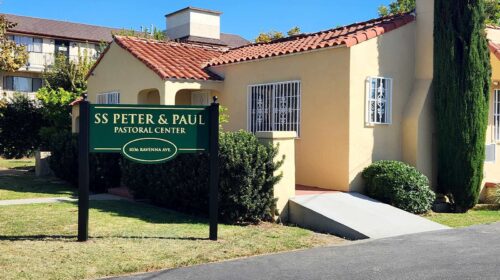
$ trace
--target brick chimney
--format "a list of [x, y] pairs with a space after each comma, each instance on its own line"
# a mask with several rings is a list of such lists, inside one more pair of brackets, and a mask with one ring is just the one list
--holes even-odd
[[166, 29], [167, 36], [171, 39], [183, 39], [191, 36], [194, 37], [199, 37], [220, 40], [220, 18], [221, 12], [191, 7], [187, 7], [166, 15], [167, 31]]

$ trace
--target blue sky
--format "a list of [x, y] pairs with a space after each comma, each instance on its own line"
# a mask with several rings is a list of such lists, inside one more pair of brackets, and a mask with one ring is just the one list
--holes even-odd
[[294, 26], [299, 26], [303, 32], [312, 32], [361, 21], [377, 17], [377, 8], [382, 4], [388, 4], [390, 0], [294, 0], [261, 0], [247, 1], [225, 0], [125, 0], [85, 0], [81, 1], [65, 0], [0, 0], [0, 12], [99, 25], [113, 27], [138, 29], [142, 26], [151, 26], [151, 24], [163, 29], [165, 28], [164, 14], [189, 6], [218, 10], [222, 12], [221, 25], [222, 32], [238, 34], [248, 39], [254, 39], [260, 32], [272, 30], [276, 30], [285, 32]]

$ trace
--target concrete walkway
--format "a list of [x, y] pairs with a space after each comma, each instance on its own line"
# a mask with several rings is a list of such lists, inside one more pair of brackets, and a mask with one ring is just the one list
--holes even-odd
[[326, 247], [294, 252], [254, 257], [232, 261], [188, 267], [113, 279], [133, 280], [146, 279], [167, 279], [171, 280], [192, 279], [229, 279], [250, 280], [271, 279], [275, 280], [288, 279], [308, 279], [315, 280], [350, 279], [354, 280], [403, 279], [477, 279], [485, 280], [492, 279], [499, 279], [500, 271], [500, 223], [495, 224], [401, 236], [389, 238], [354, 242], [350, 245]]
[[[70, 202], [75, 202], [79, 200], [77, 198], [69, 197], [55, 197], [53, 198], [39, 198], [27, 199], [5, 200], [0, 200], [0, 206], [15, 205], [37, 204], [42, 203], [47, 203]], [[108, 200], [106, 201], [113, 200], [128, 200], [125, 198], [114, 195], [108, 194], [97, 194], [95, 195], [90, 195], [89, 199], [99, 201]]]
[[353, 240], [371, 238], [383, 238], [408, 234], [447, 229], [449, 228], [419, 216], [407, 212], [357, 193], [350, 193], [336, 192], [323, 194], [298, 196], [289, 200], [289, 218], [292, 223], [318, 231], [327, 232]]

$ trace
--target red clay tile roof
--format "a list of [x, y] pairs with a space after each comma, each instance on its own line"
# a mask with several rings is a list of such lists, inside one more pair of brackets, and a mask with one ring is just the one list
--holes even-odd
[[500, 44], [493, 43], [492, 41], [489, 41], [489, 48], [493, 55], [495, 55], [500, 61]]
[[160, 41], [130, 37], [115, 36], [114, 42], [129, 52], [134, 56], [159, 75], [163, 79], [171, 78], [176, 79], [216, 80], [222, 79], [218, 76], [204, 68], [208, 61], [221, 55], [222, 51], [216, 48], [184, 43], [180, 43], [169, 41]]
[[209, 66], [213, 66], [277, 56], [324, 48], [343, 45], [350, 47], [372, 38], [376, 37], [414, 21], [416, 17], [411, 13], [405, 13], [371, 20], [342, 27], [319, 32], [315, 33], [299, 35], [276, 40], [268, 43], [257, 43], [230, 50], [221, 56], [210, 61]]
[[106, 27], [84, 24], [62, 21], [53, 20], [38, 18], [8, 14], [3, 14], [8, 21], [16, 23], [18, 24], [13, 28], [8, 30], [10, 32], [23, 34], [36, 35], [46, 37], [51, 37], [65, 39], [70, 39], [82, 41], [99, 42], [103, 41], [109, 43], [112, 39], [112, 31], [116, 32], [120, 30]]

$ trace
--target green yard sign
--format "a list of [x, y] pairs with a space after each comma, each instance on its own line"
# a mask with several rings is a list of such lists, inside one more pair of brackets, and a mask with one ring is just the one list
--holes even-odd
[[125, 157], [136, 162], [148, 164], [157, 164], [173, 159], [177, 154], [182, 153], [204, 152], [209, 150], [209, 106], [170, 106], [138, 105], [90, 105], [90, 153], [120, 153]]
[[218, 226], [217, 222], [218, 210], [218, 184], [219, 174], [218, 159], [219, 145], [218, 141], [219, 127], [219, 104], [214, 96], [214, 102], [209, 106], [184, 106], [101, 104], [97, 105], [91, 104], [85, 99], [79, 103], [79, 173], [78, 226], [78, 241], [88, 241], [89, 201], [89, 153], [120, 153], [127, 159], [144, 164], [159, 164], [173, 159], [179, 154], [205, 152], [209, 153], [209, 232], [209, 239], [217, 240]]

